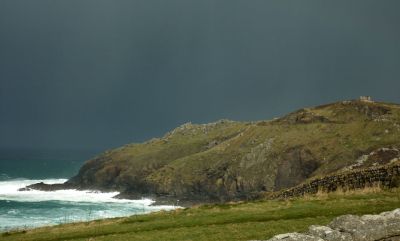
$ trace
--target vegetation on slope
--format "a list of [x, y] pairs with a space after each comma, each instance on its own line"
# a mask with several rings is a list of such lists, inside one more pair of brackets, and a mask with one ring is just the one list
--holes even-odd
[[345, 214], [357, 214], [378, 213], [400, 207], [400, 190], [382, 191], [376, 189], [368, 190], [353, 192], [324, 194], [316, 196], [290, 200], [264, 200], [248, 202], [206, 205], [166, 212], [160, 212], [129, 217], [55, 226], [17, 232], [9, 232], [0, 234], [0, 240], [17, 241], [59, 241], [63, 240], [82, 241], [149, 240], [178, 241], [242, 240], [267, 239], [277, 234], [296, 231], [301, 232], [306, 230], [309, 225], [316, 224], [326, 225], [335, 217]]
[[[281, 118], [272, 120], [246, 123], [229, 121], [222, 121], [204, 125], [186, 124], [174, 130], [163, 137], [140, 144], [131, 144], [102, 154], [86, 163], [77, 175], [67, 183], [75, 187], [119, 190], [125, 195], [147, 196], [151, 195], [172, 197], [177, 199], [202, 200], [228, 200], [247, 199], [266, 191], [275, 191], [294, 186], [310, 178], [327, 174], [350, 168], [357, 168], [358, 163], [362, 162], [371, 166], [386, 163], [378, 163], [381, 159], [377, 158], [366, 161], [362, 159], [380, 149], [385, 148], [400, 150], [400, 106], [395, 104], [361, 101], [356, 100], [339, 102], [327, 105], [299, 110]], [[384, 162], [391, 162], [386, 158]]]

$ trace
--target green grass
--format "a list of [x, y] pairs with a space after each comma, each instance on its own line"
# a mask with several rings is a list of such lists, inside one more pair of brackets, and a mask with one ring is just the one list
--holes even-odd
[[146, 215], [141, 215], [124, 218], [110, 219], [83, 223], [69, 224], [42, 228], [20, 232], [11, 232], [0, 234], [0, 240], [32, 241], [69, 240], [83, 240], [87, 241], [102, 240], [189, 240], [239, 240], [266, 239], [280, 233], [299, 231], [305, 231], [310, 224], [328, 224], [334, 217], [345, 214], [358, 214], [377, 213], [400, 207], [400, 190], [369, 193], [335, 194], [284, 201], [272, 200], [213, 205], [206, 205], [167, 212], [159, 212]]

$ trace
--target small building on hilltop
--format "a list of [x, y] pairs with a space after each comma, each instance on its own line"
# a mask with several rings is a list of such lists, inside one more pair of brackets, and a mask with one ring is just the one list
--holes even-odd
[[372, 96], [360, 96], [359, 99], [360, 101], [367, 102], [373, 102], [372, 98], [370, 97]]

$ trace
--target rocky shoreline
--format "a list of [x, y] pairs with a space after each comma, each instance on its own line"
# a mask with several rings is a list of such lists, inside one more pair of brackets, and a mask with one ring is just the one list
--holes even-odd
[[47, 184], [43, 182], [39, 182], [31, 185], [29, 185], [23, 188], [21, 188], [17, 191], [28, 191], [32, 190], [49, 191], [65, 190], [70, 189], [79, 189], [74, 186], [67, 183], [49, 184]]
[[[208, 199], [200, 200], [196, 200], [188, 198], [178, 199], [172, 196], [163, 196], [151, 194], [145, 195], [124, 193], [120, 193], [113, 198], [122, 199], [138, 200], [143, 198], [147, 198], [156, 201], [152, 205], [156, 206], [161, 205], [173, 205], [183, 207], [190, 207], [196, 205], [202, 204], [206, 204], [218, 202], [218, 200], [212, 200]], [[93, 190], [101, 192], [114, 191], [117, 190], [102, 190], [86, 188], [81, 188], [68, 182], [57, 184], [47, 184], [43, 182], [39, 182], [41, 183], [36, 183], [19, 189], [19, 191], [24, 191], [37, 190], [49, 192], [60, 190], [76, 189], [79, 190]]]

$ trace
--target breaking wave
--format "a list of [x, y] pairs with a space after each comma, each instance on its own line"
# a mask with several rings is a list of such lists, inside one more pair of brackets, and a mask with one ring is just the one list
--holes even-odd
[[67, 179], [48, 179], [40, 180], [18, 179], [10, 179], [0, 181], [0, 230], [6, 230], [20, 228], [27, 228], [58, 224], [63, 223], [81, 221], [87, 221], [97, 219], [127, 216], [161, 210], [170, 210], [176, 208], [175, 206], [151, 206], [155, 202], [150, 199], [144, 199], [134, 200], [113, 198], [119, 192], [102, 192], [87, 190], [60, 190], [48, 192], [35, 190], [25, 191], [19, 191], [19, 189], [35, 183], [42, 182], [49, 184], [63, 183]]

